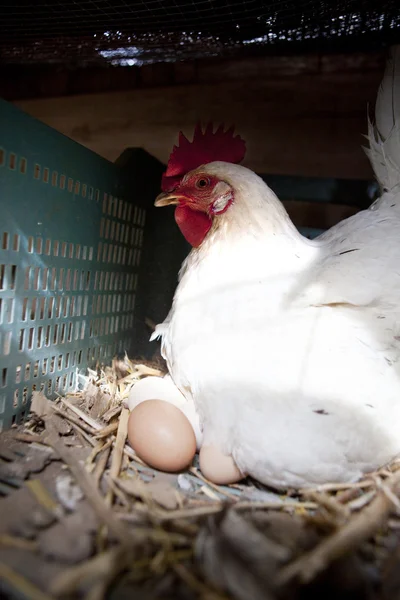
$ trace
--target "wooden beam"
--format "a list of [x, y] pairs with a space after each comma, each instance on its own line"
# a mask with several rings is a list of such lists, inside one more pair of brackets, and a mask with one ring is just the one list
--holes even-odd
[[247, 141], [248, 149], [245, 165], [259, 173], [344, 178], [369, 179], [372, 175], [369, 163], [361, 148], [366, 127], [367, 105], [373, 105], [385, 62], [382, 55], [361, 55], [358, 59], [309, 56], [301, 63], [300, 57], [265, 57], [257, 60], [243, 59], [239, 61], [203, 61], [197, 68], [181, 62], [181, 77], [190, 82], [165, 85], [151, 85], [151, 76], [144, 85], [145, 71], [140, 74], [140, 87], [123, 91], [15, 101], [21, 109], [113, 162], [126, 147], [141, 147], [165, 163], [181, 129], [190, 136], [197, 120], [232, 123]]
[[58, 64], [0, 64], [0, 96], [7, 100], [14, 101], [27, 99], [119, 91], [150, 87], [183, 84], [205, 83], [260, 78], [279, 79], [314, 74], [322, 74], [382, 71], [385, 59], [384, 52], [319, 55], [312, 54], [291, 56], [246, 56], [235, 59], [218, 58], [151, 64], [140, 67], [135, 66], [127, 67], [112, 66], [104, 60], [103, 66], [68, 68]]

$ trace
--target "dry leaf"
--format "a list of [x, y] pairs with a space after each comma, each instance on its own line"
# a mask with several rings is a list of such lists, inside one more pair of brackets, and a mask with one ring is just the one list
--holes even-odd
[[92, 554], [95, 534], [98, 528], [99, 524], [97, 517], [87, 501], [82, 501], [79, 505], [79, 510], [64, 517], [60, 521], [38, 536], [38, 542], [40, 550], [44, 555], [68, 564], [75, 564], [87, 558]]
[[84, 401], [84, 406], [89, 415], [94, 419], [98, 419], [101, 415], [107, 411], [110, 405], [111, 399], [111, 394], [106, 392], [102, 389], [98, 385], [94, 384], [92, 380], [89, 380], [86, 385], [83, 391]]
[[51, 417], [55, 426], [58, 431], [59, 435], [64, 436], [70, 435], [73, 431], [71, 426], [65, 418], [61, 414], [57, 413], [52, 413]]
[[156, 477], [150, 482], [145, 485], [147, 490], [150, 493], [153, 500], [162, 507], [168, 510], [173, 510], [179, 507], [178, 496], [178, 492], [169, 482], [161, 480]]
[[31, 408], [31, 412], [35, 414], [40, 418], [44, 419], [44, 418], [49, 416], [52, 412], [52, 402], [47, 398], [44, 395], [41, 391], [33, 391], [32, 393]]
[[39, 505], [37, 505], [31, 512], [29, 516], [29, 523], [33, 525], [36, 529], [45, 529], [50, 526], [55, 522], [57, 518], [56, 513], [49, 510]]
[[119, 488], [128, 495], [142, 500], [147, 503], [151, 498], [149, 491], [147, 491], [146, 484], [138, 477], [134, 477], [127, 479], [116, 478], [114, 481]]
[[167, 510], [174, 510], [179, 506], [178, 497], [178, 492], [169, 482], [162, 479], [154, 478], [151, 482], [147, 483], [143, 482], [139, 477], [131, 477], [133, 478], [115, 479], [115, 482], [122, 491], [131, 496], [138, 498], [147, 503], [151, 500]]
[[43, 450], [39, 449], [32, 449], [27, 456], [17, 457], [11, 462], [1, 464], [0, 471], [0, 478], [4, 481], [15, 478], [15, 479], [24, 480], [32, 473], [39, 473], [53, 460], [54, 454], [46, 449]]
[[100, 389], [100, 392], [97, 397], [95, 401], [90, 409], [89, 413], [92, 418], [97, 419], [101, 417], [105, 413], [108, 411], [111, 401], [111, 395], [103, 393]]
[[87, 408], [91, 408], [91, 407], [96, 400], [98, 395], [100, 391], [100, 388], [91, 381], [90, 379], [84, 389], [84, 397], [85, 403]]
[[214, 585], [227, 591], [237, 600], [266, 600], [274, 598], [272, 587], [273, 576], [278, 566], [289, 559], [289, 550], [269, 539], [233, 510], [227, 510], [223, 516], [209, 517], [207, 526], [202, 528], [196, 541], [195, 548], [196, 557], [205, 575]]
[[53, 524], [56, 520], [56, 516], [49, 511], [38, 505], [33, 508], [31, 506], [29, 514], [21, 516], [20, 512], [20, 508], [16, 507], [15, 514], [8, 514], [8, 517], [11, 521], [8, 528], [10, 532], [18, 536], [29, 539], [33, 539], [36, 537], [38, 530], [47, 528]]
[[64, 563], [75, 564], [86, 559], [91, 555], [93, 548], [93, 536], [85, 529], [81, 519], [76, 523], [72, 523], [68, 518], [63, 521], [56, 524], [41, 533], [38, 537], [39, 550], [47, 557], [58, 560]]

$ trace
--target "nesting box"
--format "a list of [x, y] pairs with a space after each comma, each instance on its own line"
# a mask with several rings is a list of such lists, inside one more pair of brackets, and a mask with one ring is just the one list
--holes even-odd
[[[127, 150], [114, 165], [10, 105], [0, 99], [0, 427], [5, 429], [21, 421], [28, 412], [30, 398], [34, 390], [41, 390], [49, 399], [77, 388], [79, 374], [99, 363], [106, 363], [118, 353], [146, 354], [146, 346], [150, 333], [143, 324], [152, 298], [157, 306], [149, 316], [158, 319], [164, 318], [175, 286], [176, 272], [185, 250], [182, 245], [167, 259], [164, 252], [174, 243], [166, 228], [157, 238], [164, 251], [148, 240], [146, 249], [146, 229], [157, 231], [157, 220], [149, 219], [155, 196], [158, 192], [163, 165], [141, 150]], [[156, 293], [153, 285], [156, 278], [161, 284]]]

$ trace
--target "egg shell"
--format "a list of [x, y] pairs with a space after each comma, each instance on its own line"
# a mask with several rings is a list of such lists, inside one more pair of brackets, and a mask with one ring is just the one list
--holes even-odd
[[148, 465], [158, 470], [169, 472], [181, 471], [190, 465], [196, 451], [196, 438], [192, 427], [189, 421], [180, 409], [166, 401], [155, 399], [149, 399], [136, 406], [130, 414], [128, 422], [128, 438], [132, 447], [140, 458]]
[[244, 478], [244, 476], [240, 471], [231, 456], [224, 455], [215, 445], [204, 445], [200, 450], [199, 457], [200, 469], [205, 478], [218, 485], [226, 485], [238, 482]]
[[145, 401], [156, 398], [170, 403], [180, 408], [191, 424], [196, 437], [197, 450], [199, 450], [202, 444], [202, 431], [199, 418], [195, 408], [193, 400], [185, 398], [174, 383], [170, 375], [162, 377], [151, 376], [141, 379], [134, 385], [130, 391], [128, 401], [128, 406], [131, 411], [140, 404]]
[[176, 406], [180, 406], [185, 404], [186, 400], [182, 393], [177, 388], [169, 376], [163, 378], [154, 376], [149, 376], [138, 381], [132, 388], [129, 394], [128, 403], [129, 409], [132, 410], [142, 402], [151, 399], [165, 400]]

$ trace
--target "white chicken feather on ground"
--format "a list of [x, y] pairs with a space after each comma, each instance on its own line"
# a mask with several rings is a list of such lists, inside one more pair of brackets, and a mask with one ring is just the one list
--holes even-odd
[[[334, 227], [314, 241], [303, 238], [294, 227], [281, 203], [261, 179], [243, 166], [215, 161], [197, 170], [228, 184], [235, 192], [233, 204], [222, 214], [214, 217], [212, 227], [199, 247], [193, 249], [183, 265], [171, 310], [166, 321], [154, 333], [162, 337], [162, 352], [174, 382], [187, 398], [193, 399], [203, 425], [204, 444], [214, 444], [233, 458], [241, 471], [275, 487], [303, 487], [325, 482], [355, 480], [365, 472], [381, 466], [400, 453], [400, 171], [400, 144], [398, 121], [377, 117], [371, 159], [385, 193], [376, 204]], [[389, 64], [376, 108], [394, 115], [399, 107], [391, 106], [398, 94], [388, 92], [388, 86], [396, 87], [399, 77]], [[394, 58], [400, 63], [398, 50]], [[390, 137], [390, 157], [387, 143]]]

